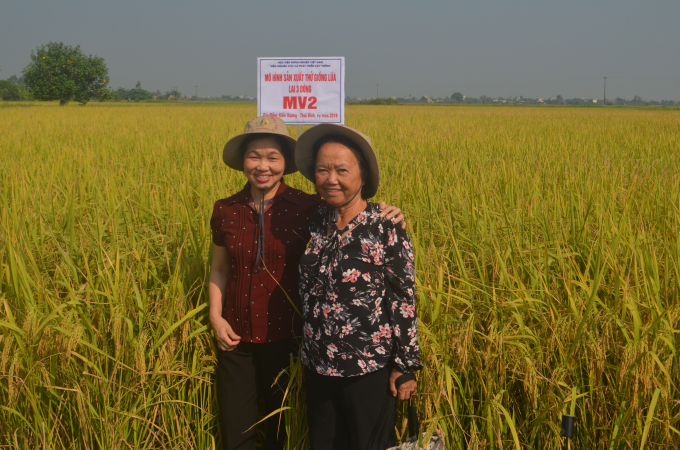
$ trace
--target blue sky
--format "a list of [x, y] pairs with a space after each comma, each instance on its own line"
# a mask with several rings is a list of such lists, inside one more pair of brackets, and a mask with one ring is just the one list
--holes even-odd
[[193, 94], [198, 84], [200, 95], [255, 95], [256, 86], [256, 57], [317, 56], [346, 56], [346, 93], [353, 97], [375, 96], [377, 82], [380, 86], [380, 96], [445, 96], [457, 91], [469, 96], [505, 96], [602, 98], [603, 76], [608, 76], [607, 98], [642, 96], [645, 100], [680, 99], [680, 1], [577, 0], [567, 1], [530, 1], [526, 0], [458, 2], [434, 0], [406, 1], [347, 1], [337, 2], [292, 0], [279, 2], [153, 1], [16, 0], [3, 5], [0, 23], [0, 79], [19, 73], [29, 61], [31, 49], [50, 41], [61, 41], [106, 58], [112, 87], [132, 88], [138, 80], [144, 89], [165, 91], [176, 85], [183, 93]]

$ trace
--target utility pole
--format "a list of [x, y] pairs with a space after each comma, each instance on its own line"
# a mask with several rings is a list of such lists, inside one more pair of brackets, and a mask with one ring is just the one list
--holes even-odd
[[376, 98], [379, 98], [379, 84], [376, 84], [377, 95]]
[[606, 106], [606, 82], [607, 78], [605, 75], [604, 80], [604, 106]]
[[196, 91], [195, 97], [197, 101], [198, 97], [198, 86], [196, 84], [195, 88], [196, 90], [195, 93]]

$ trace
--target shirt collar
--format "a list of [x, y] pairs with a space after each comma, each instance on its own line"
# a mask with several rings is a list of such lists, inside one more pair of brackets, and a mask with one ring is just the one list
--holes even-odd
[[[284, 199], [292, 203], [299, 205], [303, 204], [304, 200], [296, 191], [288, 186], [283, 178], [282, 178], [278, 189], [273, 199], [274, 202]], [[230, 198], [228, 204], [239, 203], [249, 203], [251, 200], [250, 187], [250, 183], [246, 182], [244, 188], [239, 192]]]

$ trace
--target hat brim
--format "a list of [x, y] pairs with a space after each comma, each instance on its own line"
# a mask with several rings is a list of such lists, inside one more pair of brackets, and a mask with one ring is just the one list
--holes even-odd
[[237, 135], [231, 138], [226, 144], [223, 151], [223, 160], [225, 164], [231, 168], [239, 171], [243, 171], [243, 157], [241, 149], [242, 145], [247, 138], [259, 134], [270, 134], [281, 137], [288, 143], [288, 149], [290, 153], [289, 157], [286, 161], [286, 168], [283, 175], [291, 174], [298, 171], [295, 158], [297, 141], [293, 138], [282, 134], [266, 133], [254, 133], [250, 132]]
[[313, 152], [314, 145], [318, 140], [327, 135], [339, 135], [347, 137], [357, 144], [362, 151], [368, 163], [368, 173], [365, 182], [363, 192], [366, 198], [371, 198], [376, 194], [379, 186], [380, 176], [379, 167], [374, 149], [372, 147], [369, 137], [358, 131], [344, 125], [332, 124], [319, 124], [304, 132], [297, 141], [297, 145], [295, 153], [295, 158], [298, 169], [302, 175], [313, 183], [315, 183], [315, 164]]

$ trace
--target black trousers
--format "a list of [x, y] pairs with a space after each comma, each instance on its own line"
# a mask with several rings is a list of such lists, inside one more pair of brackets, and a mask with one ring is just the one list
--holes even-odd
[[[280, 377], [276, 385], [272, 386], [279, 373], [290, 365], [290, 354], [297, 355], [299, 351], [299, 345], [293, 337], [278, 342], [257, 344], [242, 342], [232, 351], [218, 351], [217, 360], [216, 383], [219, 412], [219, 418], [224, 450], [255, 450], [256, 427], [250, 428], [258, 421], [259, 403], [262, 399], [266, 407], [265, 415], [281, 407], [284, 393], [288, 383], [288, 377]], [[285, 426], [282, 418], [280, 428], [278, 413], [266, 421], [267, 431], [264, 450], [282, 450], [286, 439]]]
[[309, 422], [311, 450], [346, 450], [353, 446], [354, 450], [366, 450], [373, 435], [377, 433], [390, 436], [389, 440], [393, 446], [396, 439], [394, 430], [396, 418], [396, 400], [389, 391], [389, 378], [391, 370], [386, 367], [372, 373], [355, 377], [334, 377], [320, 375], [306, 368], [305, 373], [308, 423]]

